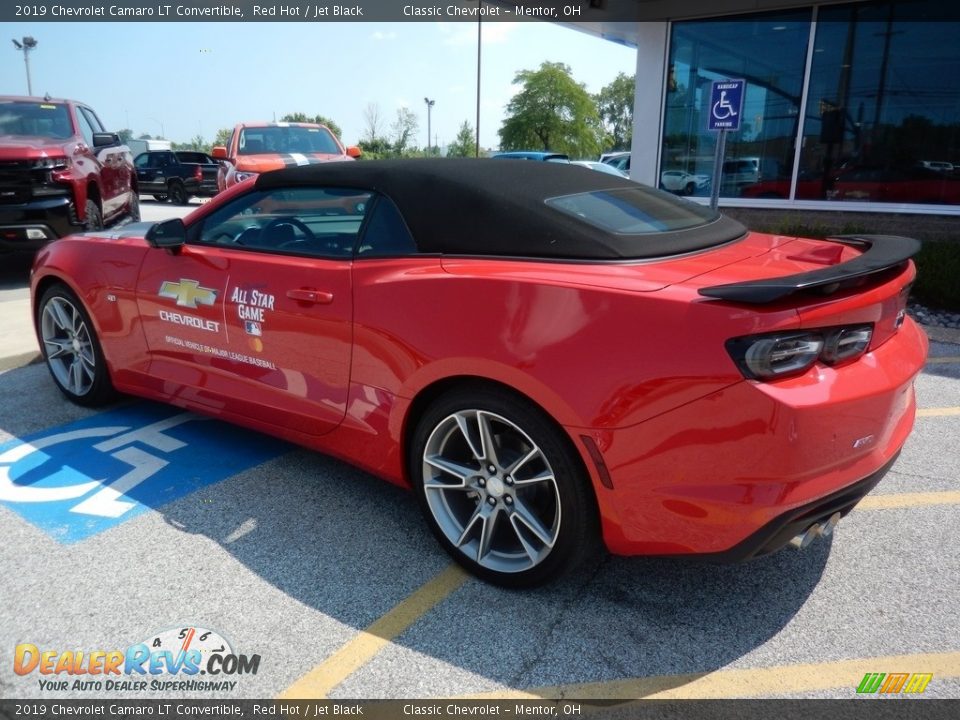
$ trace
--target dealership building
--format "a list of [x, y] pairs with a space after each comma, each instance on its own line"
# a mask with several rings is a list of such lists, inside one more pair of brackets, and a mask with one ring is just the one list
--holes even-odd
[[708, 129], [714, 80], [745, 79], [739, 130], [727, 132], [720, 184], [720, 204], [729, 213], [753, 218], [794, 216], [829, 226], [882, 225], [885, 230], [906, 232], [921, 227], [928, 237], [953, 237], [960, 212], [960, 4], [944, 0], [892, 0], [803, 4], [778, 0], [594, 0], [577, 28], [637, 48], [637, 61], [631, 175], [642, 183], [659, 184], [665, 171], [679, 171], [692, 176], [686, 190], [696, 196], [710, 195], [719, 132]]

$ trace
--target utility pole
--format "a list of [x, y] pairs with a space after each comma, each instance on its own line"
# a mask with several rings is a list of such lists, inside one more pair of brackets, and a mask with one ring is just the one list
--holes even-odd
[[427, 154], [430, 155], [431, 141], [431, 117], [432, 109], [435, 104], [435, 100], [430, 99], [425, 96], [424, 101], [427, 107], [428, 115], [428, 122], [427, 145]]
[[38, 42], [32, 36], [24, 36], [21, 41], [14, 39], [12, 41], [16, 49], [23, 52], [28, 86], [28, 95], [33, 96], [29, 62], [29, 52], [37, 46]]

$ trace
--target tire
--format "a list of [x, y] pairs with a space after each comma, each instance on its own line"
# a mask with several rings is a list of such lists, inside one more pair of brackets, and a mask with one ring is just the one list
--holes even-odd
[[70, 401], [83, 406], [93, 406], [105, 404], [116, 396], [102, 350], [93, 325], [88, 314], [74, 293], [61, 283], [47, 289], [40, 300], [35, 320], [43, 358], [58, 388]]
[[596, 557], [599, 546], [599, 521], [594, 495], [577, 454], [564, 434], [540, 409], [504, 390], [480, 386], [466, 386], [438, 398], [417, 422], [408, 457], [411, 480], [424, 516], [441, 545], [459, 564], [485, 581], [505, 587], [531, 587], [551, 581]]
[[186, 192], [184, 185], [178, 181], [171, 181], [168, 187], [169, 199], [172, 204], [181, 205], [186, 205], [189, 201], [189, 197]]
[[161, 202], [162, 203], [167, 201], [168, 197], [167, 195], [163, 194], [154, 194], [153, 197], [157, 202]]
[[141, 219], [139, 195], [136, 191], [132, 191], [128, 214], [132, 222], [139, 222]]
[[687, 195], [694, 195], [696, 188], [695, 182], [688, 182], [685, 187], [685, 191]]
[[84, 232], [103, 230], [103, 222], [99, 207], [93, 199], [87, 199], [85, 207], [85, 211]]

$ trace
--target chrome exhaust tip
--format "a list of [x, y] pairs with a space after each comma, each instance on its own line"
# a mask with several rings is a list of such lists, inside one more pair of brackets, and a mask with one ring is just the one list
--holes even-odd
[[836, 512], [827, 519], [822, 522], [813, 524], [804, 531], [793, 537], [788, 543], [790, 547], [799, 550], [805, 549], [818, 537], [829, 537], [833, 532], [841, 518], [841, 512]]
[[812, 525], [803, 532], [796, 535], [789, 541], [789, 545], [794, 549], [801, 550], [809, 546], [819, 533], [819, 526], [815, 524]]
[[820, 525], [820, 535], [823, 537], [829, 537], [833, 533], [841, 518], [841, 512], [836, 512]]

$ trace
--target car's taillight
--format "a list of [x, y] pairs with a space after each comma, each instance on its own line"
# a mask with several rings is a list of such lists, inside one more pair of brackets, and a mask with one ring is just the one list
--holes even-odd
[[726, 348], [742, 373], [749, 379], [768, 380], [802, 374], [819, 361], [829, 365], [836, 365], [853, 360], [862, 355], [869, 347], [873, 329], [871, 325], [854, 325], [803, 331], [790, 331], [735, 338], [727, 341]]
[[835, 365], [856, 358], [863, 354], [870, 345], [873, 330], [871, 325], [863, 325], [859, 326], [851, 326], [839, 328], [827, 335], [821, 358], [826, 364]]
[[195, 165], [194, 178], [198, 181], [202, 181], [203, 178], [202, 169], [198, 164], [196, 167]]

